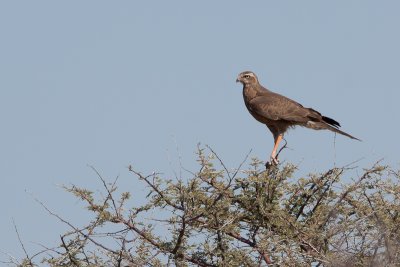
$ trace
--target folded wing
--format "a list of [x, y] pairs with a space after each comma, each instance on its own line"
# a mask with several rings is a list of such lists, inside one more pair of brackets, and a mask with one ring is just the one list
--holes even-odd
[[278, 94], [270, 92], [266, 95], [262, 95], [254, 98], [249, 102], [249, 108], [258, 115], [270, 120], [276, 120], [274, 121], [283, 120], [295, 123], [306, 123], [311, 120], [314, 121], [320, 121], [322, 118], [321, 114], [315, 110], [303, 107], [302, 105], [290, 99]]

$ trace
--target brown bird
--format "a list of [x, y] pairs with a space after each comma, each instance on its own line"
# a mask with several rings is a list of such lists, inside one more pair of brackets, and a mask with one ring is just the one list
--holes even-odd
[[274, 138], [274, 146], [270, 158], [271, 164], [278, 164], [277, 154], [277, 150], [280, 142], [283, 138], [284, 133], [290, 128], [298, 125], [316, 130], [329, 130], [346, 136], [353, 139], [360, 140], [338, 129], [340, 125], [338, 121], [322, 115], [317, 111], [311, 108], [305, 108], [300, 104], [286, 97], [271, 91], [265, 88], [260, 84], [256, 75], [250, 71], [244, 71], [238, 75], [236, 82], [241, 82], [243, 85], [243, 95], [245, 104], [248, 110], [253, 117], [260, 122], [266, 125], [272, 133]]

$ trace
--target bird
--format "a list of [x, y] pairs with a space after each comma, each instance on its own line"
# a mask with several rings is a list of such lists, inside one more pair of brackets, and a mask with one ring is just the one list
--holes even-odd
[[266, 167], [269, 164], [275, 165], [279, 164], [277, 150], [282, 139], [287, 130], [296, 126], [300, 126], [316, 130], [329, 130], [356, 140], [361, 141], [361, 140], [343, 131], [339, 130], [340, 123], [333, 119], [323, 115], [314, 109], [305, 107], [295, 101], [277, 93], [271, 91], [261, 85], [255, 73], [251, 71], [243, 71], [237, 77], [236, 82], [242, 83], [243, 87], [243, 96], [245, 105], [251, 115], [258, 121], [266, 125], [273, 135], [274, 140], [274, 144], [272, 152], [270, 156], [270, 162], [267, 162]]

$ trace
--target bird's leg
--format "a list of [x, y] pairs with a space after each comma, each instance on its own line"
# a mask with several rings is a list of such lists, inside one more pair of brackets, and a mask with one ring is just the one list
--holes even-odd
[[274, 138], [275, 143], [274, 146], [273, 150], [270, 157], [271, 164], [277, 165], [279, 162], [277, 156], [276, 157], [277, 150], [279, 146], [279, 144], [283, 138], [283, 134], [279, 134], [278, 136]]

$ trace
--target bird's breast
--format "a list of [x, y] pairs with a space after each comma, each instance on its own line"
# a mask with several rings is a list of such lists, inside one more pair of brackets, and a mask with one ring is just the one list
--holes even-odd
[[251, 103], [250, 105], [251, 100], [255, 98], [257, 95], [257, 90], [256, 90], [251, 87], [247, 87], [245, 86], [243, 90], [243, 96], [245, 105], [251, 115], [258, 121], [265, 124], [268, 123], [266, 118], [262, 117], [263, 116], [258, 115], [254, 108], [252, 108]]
[[251, 87], [245, 86], [243, 89], [243, 96], [245, 103], [247, 103], [255, 97], [257, 96], [257, 91]]

